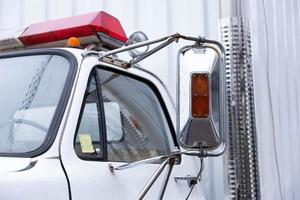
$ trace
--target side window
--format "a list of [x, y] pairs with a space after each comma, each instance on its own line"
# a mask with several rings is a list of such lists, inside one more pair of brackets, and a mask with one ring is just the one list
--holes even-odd
[[90, 79], [88, 87], [85, 94], [84, 101], [81, 112], [80, 121], [77, 131], [75, 142], [75, 149], [76, 153], [80, 158], [87, 159], [102, 159], [103, 157], [101, 142], [100, 137], [100, 108], [98, 98], [98, 92], [96, 84], [96, 80], [93, 75]]
[[170, 153], [174, 146], [169, 126], [157, 97], [151, 88], [145, 83], [130, 77], [105, 70], [98, 69], [97, 74], [100, 79], [101, 85], [101, 90], [104, 107], [107, 141], [107, 158], [109, 161], [130, 162], [136, 161], [161, 155], [165, 155]]
[[149, 85], [137, 79], [110, 71], [100, 69], [96, 69], [90, 79], [84, 100], [75, 140], [75, 149], [76, 153], [80, 158], [85, 159], [124, 162], [132, 162], [157, 156], [170, 154], [171, 150], [174, 148], [174, 144], [169, 126], [159, 101], [156, 95]]

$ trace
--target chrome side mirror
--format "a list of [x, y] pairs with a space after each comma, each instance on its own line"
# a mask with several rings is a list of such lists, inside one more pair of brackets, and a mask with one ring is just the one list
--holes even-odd
[[226, 144], [226, 122], [226, 110], [225, 79], [225, 67], [224, 52], [222, 46], [218, 46], [215, 44], [205, 44], [186, 46], [180, 49], [178, 53], [178, 79], [177, 110], [178, 114], [177, 123], [177, 134], [179, 134], [179, 141], [184, 148], [189, 149], [196, 149], [205, 151], [208, 156], [219, 155], [224, 152]]
[[[140, 31], [133, 31], [129, 36], [128, 38], [127, 45], [131, 45], [146, 41], [148, 40], [148, 38], [146, 34], [144, 32]], [[148, 51], [149, 47], [150, 46], [145, 46], [143, 47], [132, 49], [128, 51], [129, 55], [133, 58], [135, 58], [144, 54]]]

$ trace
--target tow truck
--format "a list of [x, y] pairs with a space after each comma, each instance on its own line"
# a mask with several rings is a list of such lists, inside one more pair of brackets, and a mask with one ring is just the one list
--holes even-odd
[[[0, 40], [0, 91], [1, 95], [0, 102], [1, 111], [0, 122], [0, 199], [6, 200], [63, 199], [81, 200], [90, 199], [203, 199], [199, 184], [204, 167], [203, 158], [221, 156], [226, 150], [227, 114], [226, 101], [225, 52], [223, 47], [219, 42], [201, 37], [184, 36], [178, 33], [150, 41], [142, 31], [136, 31], [127, 37], [118, 19], [105, 12], [102, 11], [29, 25], [14, 37]], [[139, 63], [172, 43], [184, 41], [189, 43], [178, 50], [177, 61], [178, 65], [173, 67], [177, 75], [175, 101], [170, 95], [167, 88], [158, 76], [143, 68]], [[131, 58], [121, 59], [120, 54], [128, 52]]]

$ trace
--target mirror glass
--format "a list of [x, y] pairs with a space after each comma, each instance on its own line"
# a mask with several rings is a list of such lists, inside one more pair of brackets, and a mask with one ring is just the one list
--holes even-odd
[[[133, 31], [128, 38], [127, 45], [131, 45], [142, 42], [147, 41], [148, 39], [147, 35], [141, 31]], [[129, 55], [134, 58], [135, 58], [147, 52], [149, 48], [149, 46], [144, 46], [142, 47], [141, 47], [129, 50]]]
[[109, 111], [110, 112], [106, 112], [106, 124], [107, 138], [108, 142], [121, 141], [123, 137], [122, 123], [121, 120], [121, 112], [119, 104], [115, 102], [104, 102], [104, 109]]
[[[118, 104], [114, 102], [104, 102], [104, 109], [105, 109], [109, 110], [108, 114], [105, 116], [107, 125], [106, 127], [107, 135], [107, 141], [110, 142], [119, 141], [123, 138], [123, 134], [121, 118], [120, 108]], [[87, 103], [85, 106], [81, 121], [85, 122], [80, 124], [79, 132], [84, 133], [89, 133], [89, 134], [93, 140], [97, 140], [99, 136], [99, 126], [98, 119], [99, 121], [97, 104], [93, 102], [94, 103]]]

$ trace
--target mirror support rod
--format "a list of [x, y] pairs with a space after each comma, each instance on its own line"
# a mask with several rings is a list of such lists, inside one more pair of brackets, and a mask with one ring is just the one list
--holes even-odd
[[147, 164], [154, 163], [158, 161], [164, 160], [162, 163], [152, 176], [151, 178], [145, 186], [137, 198], [139, 200], [143, 199], [155, 182], [167, 165], [169, 165], [168, 170], [163, 181], [161, 189], [159, 194], [159, 198], [157, 199], [163, 199], [163, 197], [165, 193], [173, 168], [176, 163], [177, 160], [179, 160], [181, 155], [194, 156], [200, 157], [201, 158], [205, 157], [204, 152], [202, 151], [197, 151], [193, 150], [195, 151], [188, 151], [182, 152], [178, 151], [174, 151], [171, 155], [161, 156], [156, 157], [139, 161], [127, 164], [121, 165], [117, 167], [115, 167], [111, 164], [108, 165], [109, 170], [113, 173], [115, 171], [128, 169], [142, 165]]
[[134, 44], [128, 46], [124, 46], [117, 49], [105, 52], [103, 51], [96, 51], [87, 49], [86, 52], [82, 53], [82, 56], [85, 57], [92, 54], [93, 55], [98, 55], [100, 58], [123, 52], [133, 49], [149, 45], [161, 42], [167, 40], [167, 39], [172, 36], [169, 36], [165, 37], [149, 41], [146, 41]]
[[108, 166], [109, 170], [112, 172], [122, 170], [124, 170], [136, 167], [147, 164], [152, 164], [160, 161], [164, 161], [167, 159], [174, 157], [176, 162], [176, 159], [179, 160], [181, 155], [193, 156], [202, 157], [206, 157], [207, 155], [201, 150], [193, 150], [183, 151], [175, 150], [169, 155], [164, 155], [142, 160], [130, 163], [125, 164], [115, 167], [110, 163]]
[[176, 154], [170, 154], [172, 155], [159, 156], [151, 158], [138, 161], [131, 163], [121, 165], [117, 167], [115, 167], [111, 164], [109, 164], [109, 169], [111, 172], [116, 171], [128, 169], [136, 167], [142, 165], [149, 164], [161, 161], [165, 161], [163, 160], [168, 159], [171, 157], [175, 155]]
[[[168, 163], [170, 161], [171, 157], [167, 159], [166, 159], [159, 167], [155, 172], [149, 181], [143, 189], [142, 191], [137, 198], [138, 200], [142, 200], [148, 192], [153, 185], [164, 169]], [[164, 185], [168, 184], [166, 183], [164, 183]], [[169, 179], [168, 177], [167, 181]], [[166, 186], [164, 186], [165, 189]]]
[[198, 44], [202, 44], [209, 40], [204, 39], [206, 38], [200, 37], [195, 37], [185, 36], [178, 33], [165, 37], [153, 40], [147, 41], [142, 42], [127, 46], [122, 47], [117, 49], [105, 52], [103, 51], [98, 51], [88, 50], [81, 54], [84, 58], [85, 57], [92, 54], [93, 55], [98, 55], [100, 59], [120, 53], [134, 49], [141, 47], [150, 45], [158, 43], [165, 41], [165, 42], [151, 50], [133, 60], [129, 63], [127, 64], [131, 65], [136, 64], [142, 60], [155, 53], [165, 47], [174, 42], [176, 42], [180, 39], [192, 41], [196, 42]]
[[131, 66], [150, 56], [156, 52], [172, 43], [177, 40], [177, 39], [170, 37], [172, 38], [170, 38], [166, 41], [154, 48], [148, 52], [147, 52], [140, 56], [135, 59], [134, 59], [129, 63], [130, 65]]
[[163, 199], [165, 193], [170, 177], [172, 170], [176, 161], [174, 160], [177, 158], [172, 157], [171, 159], [170, 157], [169, 164], [167, 174], [165, 176], [162, 187], [160, 191], [159, 198], [157, 199], [161, 199], [159, 200]]

